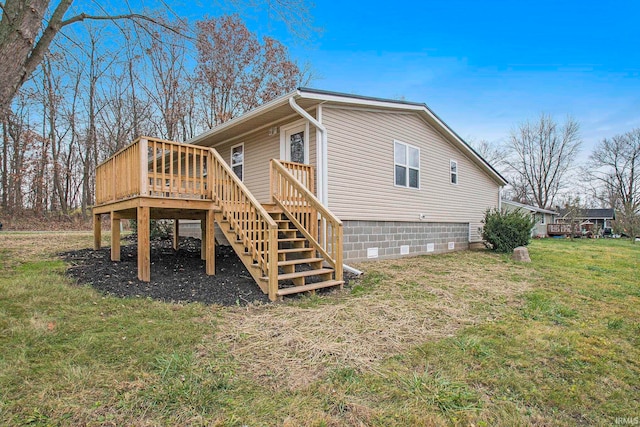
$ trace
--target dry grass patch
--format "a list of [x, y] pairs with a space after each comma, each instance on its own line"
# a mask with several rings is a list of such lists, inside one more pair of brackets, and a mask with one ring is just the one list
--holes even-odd
[[[36, 261], [55, 258], [57, 252], [91, 247], [93, 243], [92, 233], [85, 231], [79, 231], [75, 232], [0, 232], [0, 241], [0, 260], [2, 267], [7, 269], [25, 262]], [[108, 236], [104, 236], [103, 241], [105, 241]]]
[[367, 271], [364, 278], [351, 284], [351, 295], [334, 294], [278, 304], [231, 310], [221, 319], [214, 342], [226, 344], [238, 363], [261, 383], [277, 389], [285, 387], [295, 390], [303, 388], [335, 368], [348, 366], [360, 372], [374, 368], [382, 360], [428, 342], [451, 336], [461, 328], [494, 319], [510, 305], [516, 303], [518, 295], [527, 290], [530, 285], [526, 277], [532, 273], [528, 266], [514, 264], [502, 257], [484, 252], [461, 252], [456, 254], [428, 256], [363, 264], [358, 267]]

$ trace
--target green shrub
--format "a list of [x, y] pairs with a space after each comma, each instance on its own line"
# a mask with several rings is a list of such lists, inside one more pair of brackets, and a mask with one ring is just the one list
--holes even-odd
[[507, 253], [512, 251], [515, 247], [528, 245], [531, 237], [531, 229], [536, 223], [528, 214], [517, 211], [500, 211], [495, 209], [485, 211], [485, 216], [483, 220], [484, 225], [482, 235], [486, 245], [491, 249], [498, 252]]
[[[150, 219], [150, 239], [162, 239], [160, 240], [168, 239], [172, 234], [173, 230], [172, 221], [168, 220], [160, 220]], [[137, 221], [134, 219], [130, 221], [130, 225], [133, 235], [137, 235]]]

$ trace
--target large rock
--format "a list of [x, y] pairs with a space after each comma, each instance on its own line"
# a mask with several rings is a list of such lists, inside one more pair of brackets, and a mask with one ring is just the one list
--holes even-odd
[[523, 246], [519, 246], [514, 249], [512, 259], [516, 261], [523, 262], [531, 262], [527, 247]]

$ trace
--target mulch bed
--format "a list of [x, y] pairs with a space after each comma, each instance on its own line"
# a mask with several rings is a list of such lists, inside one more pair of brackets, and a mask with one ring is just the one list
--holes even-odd
[[66, 272], [80, 284], [89, 284], [100, 292], [119, 297], [129, 297], [150, 298], [168, 302], [198, 302], [206, 304], [217, 304], [227, 306], [269, 302], [268, 297], [262, 292], [231, 247], [227, 246], [217, 246], [216, 267], [216, 276], [208, 276], [205, 272], [205, 263], [200, 257], [200, 240], [192, 238], [181, 238], [178, 252], [173, 250], [171, 240], [151, 240], [151, 282], [144, 282], [137, 280], [137, 244], [122, 244], [121, 249], [121, 262], [112, 262], [110, 258], [110, 247], [104, 247], [97, 251], [86, 249], [62, 253], [63, 259], [72, 265]]
[[[219, 245], [216, 248], [216, 275], [208, 276], [205, 272], [205, 263], [200, 257], [201, 243], [199, 239], [181, 237], [178, 251], [173, 250], [171, 240], [159, 239], [151, 240], [151, 282], [144, 282], [137, 280], [137, 246], [134, 239], [128, 237], [123, 239], [121, 250], [121, 261], [113, 262], [110, 258], [110, 247], [104, 247], [99, 250], [85, 249], [61, 253], [62, 258], [70, 264], [67, 274], [76, 280], [78, 284], [88, 284], [104, 294], [122, 297], [150, 298], [167, 302], [195, 302], [230, 306], [269, 302], [268, 296], [262, 292], [231, 247]], [[320, 289], [318, 293], [330, 292], [330, 289]], [[352, 278], [345, 273], [345, 280]], [[286, 299], [298, 297], [289, 295]]]

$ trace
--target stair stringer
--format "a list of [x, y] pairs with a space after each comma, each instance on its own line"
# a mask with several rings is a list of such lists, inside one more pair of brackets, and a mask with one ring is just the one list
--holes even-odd
[[268, 294], [268, 282], [263, 281], [261, 278], [268, 273], [262, 271], [259, 265], [253, 262], [252, 249], [245, 246], [242, 242], [237, 239], [237, 235], [230, 227], [230, 223], [224, 218], [224, 214], [221, 212], [217, 212], [214, 216], [215, 221], [238, 256], [245, 266], [252, 277], [263, 293]]

